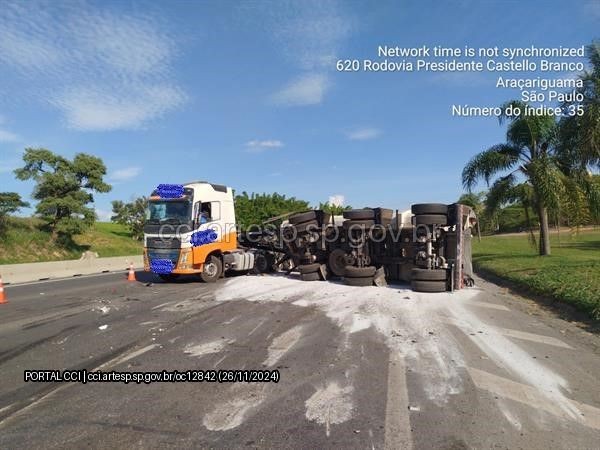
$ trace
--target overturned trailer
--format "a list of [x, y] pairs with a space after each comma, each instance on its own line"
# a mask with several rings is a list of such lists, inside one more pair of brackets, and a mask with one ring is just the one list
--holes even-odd
[[369, 286], [387, 281], [402, 281], [410, 283], [413, 290], [423, 292], [440, 292], [457, 289], [472, 285], [471, 242], [472, 230], [476, 223], [475, 214], [470, 207], [459, 204], [430, 204], [413, 204], [411, 210], [402, 213], [384, 208], [368, 208], [344, 211], [342, 217], [330, 215], [321, 210], [314, 210], [293, 214], [279, 227], [264, 227], [241, 235], [240, 243], [250, 248], [261, 249], [264, 253], [264, 263], [261, 268], [273, 266], [278, 269], [297, 270], [304, 281], [326, 280], [331, 277], [341, 277], [346, 284], [354, 286]]

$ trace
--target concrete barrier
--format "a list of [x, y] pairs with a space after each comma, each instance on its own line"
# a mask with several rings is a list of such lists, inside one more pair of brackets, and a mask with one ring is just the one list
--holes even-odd
[[70, 260], [46, 262], [18, 264], [10, 264], [0, 265], [0, 273], [5, 284], [10, 283], [19, 283], [44, 279], [51, 279], [106, 272], [107, 271], [116, 271], [128, 269], [131, 262], [136, 269], [143, 267], [143, 259], [142, 255], [123, 256], [117, 257], [98, 258], [94, 253], [85, 252], [80, 260]]

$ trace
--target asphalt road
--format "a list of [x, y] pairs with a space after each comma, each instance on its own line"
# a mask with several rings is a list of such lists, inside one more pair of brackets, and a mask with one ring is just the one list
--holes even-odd
[[[127, 282], [123, 275], [110, 274], [6, 287], [9, 304], [0, 305], [0, 448], [162, 448], [167, 447], [190, 448], [514, 448], [535, 449], [600, 447], [600, 338], [490, 283], [478, 280], [477, 287], [452, 294], [416, 294], [402, 286], [354, 288], [331, 282], [304, 282], [285, 276], [247, 276], [224, 279], [213, 285], [190, 281], [166, 284], [138, 272], [138, 282]], [[172, 370], [279, 369], [280, 383], [42, 383], [24, 382], [24, 369], [78, 369], [131, 372]]]

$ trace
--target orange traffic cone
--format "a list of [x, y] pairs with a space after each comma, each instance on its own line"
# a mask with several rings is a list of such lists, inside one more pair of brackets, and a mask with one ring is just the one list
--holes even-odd
[[4, 304], [9, 302], [6, 299], [4, 291], [4, 287], [1, 275], [0, 276], [0, 304]]
[[133, 264], [131, 263], [130, 262], [130, 266], [128, 274], [128, 281], [136, 281], [135, 273], [133, 268]]

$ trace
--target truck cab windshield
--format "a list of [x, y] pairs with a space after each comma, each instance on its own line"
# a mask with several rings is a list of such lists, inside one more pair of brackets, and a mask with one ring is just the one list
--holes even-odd
[[150, 223], [161, 223], [165, 222], [188, 223], [191, 218], [191, 202], [185, 200], [167, 201], [164, 200], [160, 201], [149, 201], [146, 213], [146, 221]]

